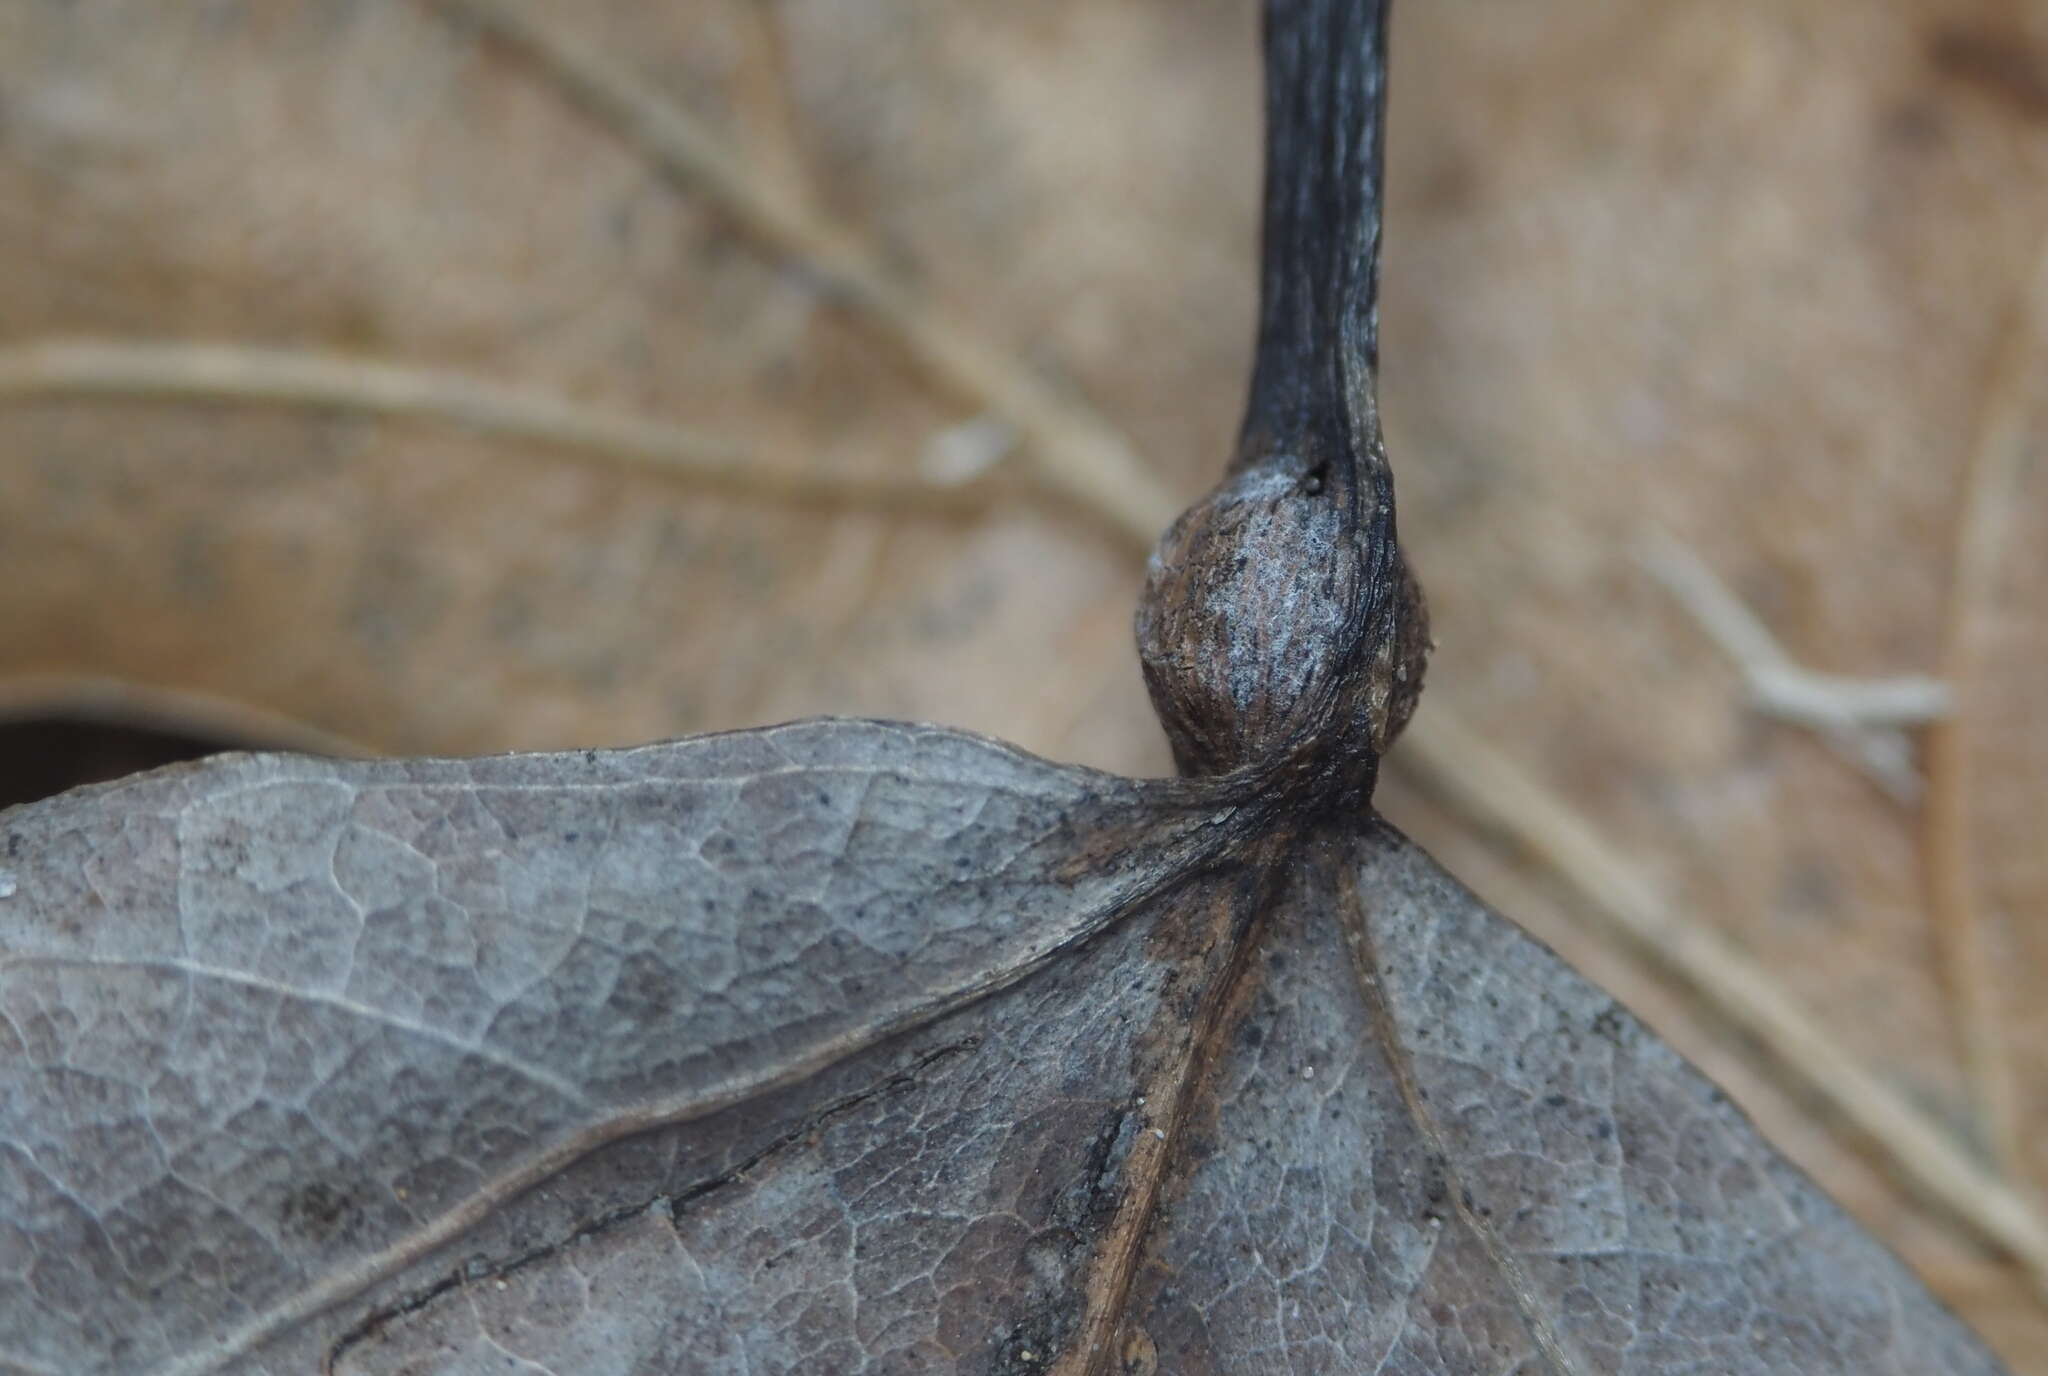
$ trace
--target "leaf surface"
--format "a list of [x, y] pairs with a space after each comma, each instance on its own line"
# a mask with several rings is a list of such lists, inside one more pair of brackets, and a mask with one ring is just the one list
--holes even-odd
[[[1311, 841], [1270, 874], [1214, 861], [1232, 818], [1169, 790], [1051, 766], [975, 738], [928, 729], [830, 721], [617, 752], [387, 765], [235, 756], [80, 792], [5, 815], [13, 881], [4, 972], [7, 1212], [22, 1258], [5, 1298], [6, 1360], [28, 1371], [333, 1371], [486, 1370], [509, 1357], [535, 1371], [1043, 1370], [1110, 1304], [1116, 1348], [1180, 1372], [1998, 1371], [1902, 1267], [1770, 1151], [1736, 1110], [1614, 1003], [1469, 895], [1391, 827]], [[1076, 846], [1142, 844], [1076, 877]], [[284, 941], [250, 941], [247, 922], [293, 913]]]
[[1304, 856], [1240, 993], [1245, 1013], [1213, 1075], [1209, 1123], [1177, 1167], [1187, 1175], [1152, 1244], [1137, 1306], [1162, 1372], [1223, 1372], [1992, 1373], [2002, 1370], [1906, 1270], [1765, 1143], [1742, 1113], [1620, 1006], [1476, 899], [1400, 833], [1383, 823], [1327, 840]]
[[[1154, 787], [1051, 765], [958, 732], [854, 722], [821, 722], [607, 753], [360, 764], [281, 756], [230, 757], [73, 794], [5, 817], [10, 873], [0, 979], [7, 1224], [21, 1252], [0, 1319], [5, 1358], [38, 1370], [213, 1369], [295, 1321], [334, 1311], [353, 1321], [467, 1228], [602, 1145], [647, 1127], [715, 1120], [676, 1139], [675, 1179], [712, 1180], [816, 1109], [726, 1114], [1011, 983], [1178, 874], [1220, 831], [1211, 812], [1165, 807]], [[797, 1098], [858, 1094], [902, 1071], [894, 1053]], [[1013, 1119], [991, 1112], [982, 1131], [1004, 1133], [1040, 1109], [1025, 1093]], [[960, 1031], [949, 1055], [997, 1034]]]

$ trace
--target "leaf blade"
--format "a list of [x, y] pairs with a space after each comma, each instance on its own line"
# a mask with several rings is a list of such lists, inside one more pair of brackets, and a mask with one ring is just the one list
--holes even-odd
[[[1172, 1224], [1155, 1235], [1142, 1321], [1166, 1371], [1279, 1371], [1323, 1359], [1335, 1370], [1629, 1372], [1998, 1372], [2002, 1369], [1908, 1271], [1767, 1145], [1735, 1107], [1613, 1001], [1472, 896], [1405, 837], [1381, 822], [1361, 835], [1331, 837], [1277, 911], [1252, 982], [1261, 1031], [1219, 1074], [1231, 1132], [1211, 1157], [1189, 1163]], [[1229, 1275], [1212, 1293], [1195, 1277]], [[1283, 1180], [1299, 1208], [1277, 1197]]]
[[[1210, 814], [1154, 806], [1169, 791], [1052, 765], [962, 732], [828, 720], [621, 751], [469, 761], [333, 762], [286, 756], [228, 757], [78, 793], [4, 815], [18, 890], [0, 911], [0, 989], [12, 1029], [4, 1130], [25, 1234], [32, 1206], [53, 1211], [43, 1249], [86, 1259], [53, 1295], [12, 1284], [1, 1329], [26, 1361], [40, 1331], [71, 1328], [64, 1364], [128, 1365], [116, 1352], [160, 1320], [179, 1328], [147, 1350], [149, 1363], [205, 1369], [276, 1329], [326, 1308], [462, 1233], [509, 1197], [619, 1135], [700, 1116], [784, 1084], [1009, 983], [1105, 925], [1204, 845]], [[181, 1239], [213, 1257], [210, 1283], [172, 1254]]]

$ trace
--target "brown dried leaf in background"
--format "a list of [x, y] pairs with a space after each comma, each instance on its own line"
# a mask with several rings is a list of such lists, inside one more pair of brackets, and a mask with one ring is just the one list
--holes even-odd
[[1258, 368], [1236, 463], [1162, 542], [1138, 620], [1146, 677], [1189, 779], [1136, 784], [937, 728], [826, 720], [620, 751], [356, 765], [300, 756], [222, 757], [0, 814], [5, 1211], [22, 1262], [0, 1291], [5, 1360], [33, 1371], [392, 1371], [516, 1362], [533, 1370], [977, 1371], [1670, 1371], [1997, 1371], [1997, 1366], [1898, 1263], [1772, 1153], [1742, 1115], [1621, 1009], [1469, 896], [1368, 808], [1382, 753], [1410, 718], [1427, 646], [1421, 607], [1399, 548], [1374, 388], [1386, 5], [1365, 0], [1273, 0], [1268, 12], [1268, 209]]
[[[1734, 671], [1638, 563], [1645, 514], [1703, 556], [1804, 663], [1844, 673], [1940, 672], [1966, 455], [2048, 215], [2040, 100], [2048, 37], [2030, 8], [1937, 0], [1890, 6], [1677, 3], [1640, 11], [1558, 0], [1536, 5], [1414, 4], [1400, 12], [1387, 305], [1390, 422], [1444, 660], [1432, 697], [1477, 723], [1509, 762], [1573, 800], [1649, 881], [1779, 974], [1886, 1081], [1965, 1140], [1977, 1132], [1952, 1011], [1936, 979], [1916, 857], [1920, 824], [1798, 731], [1752, 715]], [[442, 752], [640, 739], [830, 708], [937, 717], [1130, 773], [1163, 766], [1125, 639], [1135, 567], [1065, 513], [1001, 505], [978, 517], [798, 511], [567, 462], [563, 454], [356, 415], [82, 399], [0, 407], [0, 699], [31, 711], [78, 690], [266, 742]], [[821, 304], [801, 267], [762, 257], [700, 189], [665, 181], [631, 142], [566, 102], [540, 66], [424, 9], [305, 4], [260, 12], [108, 4], [0, 11], [0, 323], [7, 345], [83, 335], [306, 347], [466, 375], [746, 441], [777, 463], [902, 476], [973, 409], [937, 399], [864, 329]], [[767, 179], [808, 193], [927, 293], [1098, 403], [1190, 492], [1241, 398], [1253, 301], [1242, 266], [1255, 234], [1251, 5], [704, 4], [536, 6], [722, 132]], [[1651, 981], [1635, 954], [1575, 925], [1548, 869], [1498, 845], [1397, 753], [1384, 804], [1460, 870], [1646, 1011], [2020, 1361], [2048, 1352], [2048, 1322], [2028, 1281], [1888, 1178], [1712, 1011]], [[2041, 1142], [2042, 910], [2039, 576], [2039, 463], [2023, 469], [1958, 728], [1976, 780], [1966, 836], [2025, 1141]], [[2018, 420], [2019, 443], [2039, 453], [2039, 405]]]
[[[76, 387], [11, 399], [2, 409], [0, 585], [14, 589], [0, 661], [0, 699], [25, 712], [80, 682], [132, 684], [159, 698], [242, 704], [377, 751], [447, 752], [622, 742], [834, 710], [962, 720], [1045, 750], [1136, 771], [1165, 762], [1127, 654], [1133, 563], [1074, 512], [1004, 501], [951, 510], [804, 504], [605, 465], [463, 429], [327, 406], [131, 400]], [[26, 269], [0, 276], [1, 345], [91, 338], [259, 346], [469, 378], [737, 442], [742, 458], [807, 473], [911, 480], [976, 413], [942, 397], [824, 296], [803, 265], [762, 256], [699, 189], [681, 185], [564, 96], [529, 59], [440, 7], [305, 3], [238, 17], [182, 7], [10, 8], [0, 43], [8, 110], [0, 165], [0, 252]], [[1188, 341], [1151, 352], [1143, 389], [1159, 421], [1146, 441], [1200, 469], [1237, 403], [1237, 386], [1188, 412], [1196, 368], [1245, 357], [1237, 332], [1204, 329], [1216, 291], [1250, 300], [1229, 226], [1196, 278], [1130, 269], [1152, 228], [1195, 217], [1221, 178], [1249, 190], [1250, 126], [1228, 165], [1186, 155], [1161, 162], [1135, 235], [1057, 216], [1064, 194], [1033, 168], [1063, 147], [1033, 106], [985, 96], [947, 126], [961, 149], [865, 147], [899, 117], [872, 102], [946, 100], [968, 59], [994, 69], [1040, 21], [777, 16], [749, 0], [686, 6], [563, 10], [568, 26], [663, 73], [754, 167], [807, 169], [826, 205], [862, 217], [876, 195], [907, 228], [980, 244], [981, 263], [931, 264], [886, 221], [869, 234], [922, 297], [1084, 367], [1142, 336]], [[1066, 44], [1069, 92], [1098, 99], [1156, 85], [1176, 62], [1138, 33]], [[1118, 284], [1113, 334], [1074, 348], [1087, 325], [1057, 307]], [[795, 147], [788, 102], [822, 82], [825, 106], [802, 129], [859, 146]], [[1250, 100], [1244, 19], [1218, 15], [1201, 32], [1230, 32], [1227, 62]], [[1002, 148], [1000, 184], [964, 175], [963, 155]], [[915, 187], [876, 160], [915, 157]], [[1037, 673], [1050, 645], [1074, 668]]]

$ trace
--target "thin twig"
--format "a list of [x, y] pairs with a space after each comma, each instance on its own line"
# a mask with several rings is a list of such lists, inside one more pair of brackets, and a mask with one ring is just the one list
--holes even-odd
[[897, 283], [859, 239], [799, 197], [750, 173], [743, 159], [660, 90], [570, 33], [537, 17], [523, 0], [428, 0], [429, 4], [464, 17], [525, 55], [569, 96], [670, 176], [697, 189], [765, 247], [806, 274], [831, 304], [870, 319], [940, 388], [978, 413], [988, 412], [1013, 426], [1047, 483], [1148, 546], [1181, 505], [1147, 469], [1119, 432], [1082, 401], [1063, 394], [996, 342], [988, 340]]
[[1772, 976], [1727, 944], [1710, 925], [1677, 916], [1654, 886], [1564, 801], [1441, 711], [1425, 706], [1413, 723], [1395, 760], [1418, 773], [1462, 815], [1498, 833], [1564, 880], [1583, 900], [1573, 915], [1608, 939], [1636, 948], [1764, 1050], [1802, 1090], [1887, 1160], [1910, 1188], [2027, 1268], [2037, 1287], [2048, 1296], [2048, 1225], [2025, 1198], [1838, 1044]]
[[[1970, 855], [1972, 776], [1967, 716], [1959, 713], [1937, 724], [1926, 737], [1927, 791], [1922, 817], [1921, 850], [1933, 935], [1983, 1133], [1995, 1157], [2014, 1180], [2025, 1180], [2016, 1081], [2004, 1039], [1984, 933], [1984, 906]], [[1978, 679], [1988, 620], [2022, 474], [2034, 440], [2027, 419], [2034, 392], [2048, 369], [2048, 242], [2043, 243], [2028, 291], [2015, 305], [1996, 348], [1966, 468], [1941, 657], [1942, 676], [1966, 702]]]
[[748, 448], [678, 426], [454, 373], [313, 352], [229, 344], [111, 340], [53, 340], [0, 349], [0, 399], [67, 396], [251, 403], [333, 409], [443, 423], [500, 437], [663, 472], [780, 500], [898, 507], [909, 504], [958, 508], [978, 500], [969, 486], [916, 477], [835, 473], [773, 460]]
[[1923, 784], [1914, 766], [1910, 743], [1898, 728], [1937, 720], [1950, 710], [1950, 695], [1944, 683], [1918, 675], [1866, 680], [1816, 673], [1795, 663], [1769, 631], [1698, 556], [1670, 536], [1659, 534], [1646, 541], [1640, 559], [1741, 672], [1754, 706], [1761, 712], [1813, 728], [1849, 763], [1864, 771], [1898, 803], [1915, 803]]

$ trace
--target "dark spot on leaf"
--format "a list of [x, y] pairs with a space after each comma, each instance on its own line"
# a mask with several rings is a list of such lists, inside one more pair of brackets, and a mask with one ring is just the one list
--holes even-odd
[[1620, 1045], [1624, 1024], [1622, 1016], [1617, 1006], [1609, 1005], [1594, 1018], [1591, 1024], [1591, 1032], [1614, 1045]]
[[324, 1182], [314, 1181], [288, 1195], [280, 1207], [279, 1218], [281, 1228], [287, 1233], [316, 1242], [325, 1242], [350, 1230], [361, 1219], [361, 1210], [348, 1193]]

